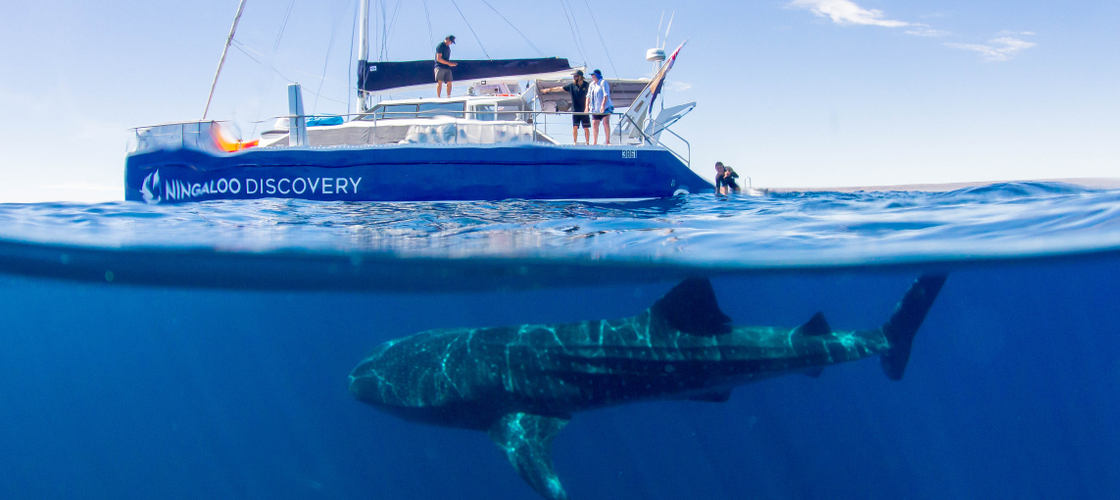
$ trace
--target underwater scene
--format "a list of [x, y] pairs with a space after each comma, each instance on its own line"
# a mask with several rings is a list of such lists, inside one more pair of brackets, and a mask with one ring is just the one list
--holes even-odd
[[585, 499], [784, 498], [1115, 498], [1120, 487], [1120, 191], [1053, 183], [1006, 183], [939, 192], [785, 193], [726, 199], [707, 194], [638, 202], [325, 203], [278, 199], [153, 206], [136, 203], [0, 205], [0, 471], [0, 498]]

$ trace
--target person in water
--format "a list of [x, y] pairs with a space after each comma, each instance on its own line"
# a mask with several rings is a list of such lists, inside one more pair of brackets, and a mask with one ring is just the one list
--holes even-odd
[[451, 56], [450, 45], [455, 43], [455, 35], [449, 35], [436, 47], [434, 72], [437, 85], [437, 98], [441, 96], [444, 83], [446, 83], [447, 93], [447, 97], [451, 97], [452, 83], [453, 80], [451, 68], [457, 66], [457, 63], [451, 61]]
[[573, 142], [578, 144], [578, 131], [581, 125], [584, 131], [585, 144], [590, 143], [590, 132], [591, 122], [590, 118], [586, 113], [587, 96], [589, 87], [588, 83], [584, 78], [584, 74], [582, 70], [577, 70], [573, 75], [573, 82], [561, 87], [554, 87], [542, 90], [542, 93], [553, 93], [563, 91], [569, 91], [572, 101]]
[[725, 195], [735, 193], [739, 193], [741, 190], [736, 180], [740, 176], [730, 167], [725, 165], [721, 162], [716, 162], [715, 166], [716, 174], [715, 184], [716, 194]]
[[589, 86], [585, 110], [592, 112], [592, 144], [597, 144], [600, 125], [602, 124], [606, 139], [605, 144], [609, 145], [611, 132], [610, 127], [610, 114], [614, 111], [609, 83], [603, 78], [600, 69], [595, 69], [592, 73], [592, 81]]

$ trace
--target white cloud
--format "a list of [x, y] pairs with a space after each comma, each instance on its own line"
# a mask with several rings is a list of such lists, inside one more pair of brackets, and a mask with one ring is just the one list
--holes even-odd
[[904, 21], [888, 19], [882, 11], [874, 9], [865, 9], [849, 0], [794, 0], [788, 5], [798, 8], [807, 9], [819, 17], [829, 17], [833, 23], [844, 25], [848, 24], [877, 26], [890, 28], [907, 27], [914, 24]]
[[[945, 43], [944, 45], [948, 47], [976, 52], [980, 54], [985, 60], [996, 62], [1008, 61], [1022, 51], [1033, 47], [1038, 44], [1012, 36], [999, 36], [983, 44], [957, 43]], [[1019, 34], [1026, 35], [1027, 31]]]
[[905, 32], [906, 34], [914, 36], [932, 38], [937, 38], [951, 35], [952, 33], [947, 31], [936, 29], [924, 24], [912, 24]]
[[[891, 19], [882, 11], [875, 9], [866, 9], [849, 0], [792, 0], [787, 6], [807, 10], [819, 17], [828, 17], [834, 24], [845, 25], [853, 25], [876, 26], [890, 28], [905, 28], [903, 32], [911, 36], [930, 38], [939, 38], [953, 35], [952, 32], [937, 29], [927, 24]], [[986, 43], [972, 43], [944, 42], [944, 46], [978, 53], [987, 61], [1006, 61], [1016, 56], [1019, 52], [1034, 47], [1035, 43], [1022, 38], [1036, 35], [1030, 31], [1012, 31], [1006, 30], [998, 33]], [[934, 14], [926, 17], [944, 17], [944, 14]]]

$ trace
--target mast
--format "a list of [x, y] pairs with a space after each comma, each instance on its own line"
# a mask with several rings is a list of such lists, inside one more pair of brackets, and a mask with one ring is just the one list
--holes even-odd
[[219, 61], [219, 62], [212, 84], [202, 118], [205, 122], [216, 86], [217, 82], [229, 49], [233, 39], [241, 16], [245, 6], [246, 0], [241, 0], [238, 7], [237, 11]]
[[[365, 64], [368, 60], [369, 46], [368, 40], [369, 22], [369, 0], [359, 0], [359, 16], [358, 60], [358, 70], [364, 73], [366, 73]], [[357, 92], [356, 113], [362, 113], [366, 111], [366, 97], [365, 93], [362, 89], [362, 84], [365, 74], [359, 76], [357, 83]]]

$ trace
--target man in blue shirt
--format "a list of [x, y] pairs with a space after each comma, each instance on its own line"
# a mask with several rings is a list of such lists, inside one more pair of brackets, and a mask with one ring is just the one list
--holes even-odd
[[457, 63], [450, 61], [450, 45], [455, 43], [455, 35], [450, 35], [436, 47], [434, 72], [437, 85], [437, 97], [441, 96], [444, 82], [447, 87], [447, 97], [450, 97], [452, 86], [452, 73], [451, 68], [457, 66]]

